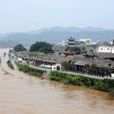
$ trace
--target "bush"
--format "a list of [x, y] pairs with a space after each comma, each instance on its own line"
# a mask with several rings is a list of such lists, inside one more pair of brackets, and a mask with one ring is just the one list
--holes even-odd
[[50, 79], [53, 80], [63, 82], [63, 83], [66, 82], [69, 84], [81, 86], [83, 86], [96, 89], [97, 90], [105, 91], [109, 92], [111, 90], [109, 89], [114, 90], [114, 80], [112, 79], [98, 79], [90, 77], [85, 77], [80, 75], [76, 75], [64, 73], [59, 72], [55, 71], [51, 71], [50, 74]]
[[14, 69], [14, 67], [11, 61], [9, 60], [8, 59], [7, 64], [11, 69]]
[[33, 68], [32, 68], [27, 65], [16, 63], [19, 70], [25, 73], [27, 73], [34, 76], [41, 77], [45, 71]]
[[69, 62], [64, 61], [61, 63], [63, 68], [68, 71], [74, 71], [75, 67], [74, 62], [73, 64], [70, 60]]

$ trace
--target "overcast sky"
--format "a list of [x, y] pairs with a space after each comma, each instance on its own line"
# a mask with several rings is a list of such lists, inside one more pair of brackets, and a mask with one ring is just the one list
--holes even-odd
[[45, 27], [60, 26], [65, 26], [63, 27], [71, 26], [82, 27], [91, 26], [95, 27], [112, 28], [114, 29], [114, 0], [0, 0], [0, 33], [13, 32], [21, 32], [35, 30], [39, 28]]

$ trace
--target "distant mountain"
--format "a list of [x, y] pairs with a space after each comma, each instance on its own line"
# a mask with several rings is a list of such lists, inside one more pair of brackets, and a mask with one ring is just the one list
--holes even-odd
[[114, 39], [114, 30], [105, 29], [101, 28], [88, 27], [84, 28], [70, 27], [63, 27], [55, 26], [57, 27], [47, 28], [43, 28], [38, 30], [26, 32], [27, 33], [12, 33], [4, 34], [0, 34], [0, 47], [12, 47], [19, 43], [21, 43], [25, 45], [25, 46], [29, 46], [33, 43], [37, 41], [45, 41], [53, 43], [57, 43], [63, 41], [61, 40], [65, 40], [71, 36], [72, 36], [77, 40], [81, 38], [90, 38], [96, 41], [104, 41], [104, 40], [108, 41]]

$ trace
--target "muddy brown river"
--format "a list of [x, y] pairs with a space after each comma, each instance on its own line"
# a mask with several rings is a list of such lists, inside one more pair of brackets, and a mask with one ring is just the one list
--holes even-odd
[[[13, 71], [8, 68], [6, 64], [7, 58], [7, 57], [3, 58], [2, 59], [2, 63], [0, 66], [0, 114], [114, 114], [114, 100], [109, 100], [108, 98], [108, 94], [106, 93], [90, 89], [78, 87], [70, 86], [68, 88], [64, 87], [64, 85], [59, 83], [46, 80], [42, 80], [38, 78], [25, 74], [16, 70]], [[0, 51], [0, 55], [2, 56], [4, 51], [9, 51], [5, 49], [1, 49]]]

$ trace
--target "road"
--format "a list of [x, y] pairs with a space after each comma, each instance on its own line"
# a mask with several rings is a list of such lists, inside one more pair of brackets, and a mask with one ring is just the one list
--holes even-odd
[[[98, 79], [106, 79], [106, 78], [110, 79], [114, 79], [114, 78], [110, 77], [104, 77], [91, 75], [78, 73], [74, 72], [66, 71], [60, 71], [58, 72], [64, 73], [76, 75], [80, 75], [80, 76], [93, 78]], [[41, 68], [42, 67], [37, 67], [32, 65], [28, 65], [32, 68], [33, 68], [46, 71], [49, 73], [49, 72], [53, 71], [53, 70]]]

